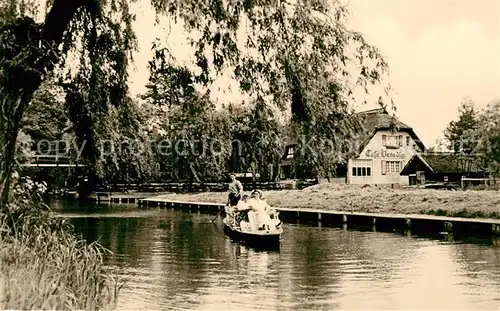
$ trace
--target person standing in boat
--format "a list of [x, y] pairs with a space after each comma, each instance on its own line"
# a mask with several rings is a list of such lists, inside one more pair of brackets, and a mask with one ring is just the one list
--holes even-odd
[[229, 189], [228, 200], [229, 205], [233, 207], [236, 206], [242, 197], [243, 191], [243, 186], [240, 181], [236, 179], [236, 175], [233, 173], [230, 174], [231, 182], [229, 185]]

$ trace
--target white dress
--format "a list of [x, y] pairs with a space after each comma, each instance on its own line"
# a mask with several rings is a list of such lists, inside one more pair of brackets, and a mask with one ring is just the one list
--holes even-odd
[[270, 225], [272, 221], [266, 209], [270, 206], [263, 200], [257, 199], [252, 199], [248, 201], [248, 205], [253, 209], [248, 213], [250, 222], [252, 225], [253, 230], [257, 230], [264, 225]]

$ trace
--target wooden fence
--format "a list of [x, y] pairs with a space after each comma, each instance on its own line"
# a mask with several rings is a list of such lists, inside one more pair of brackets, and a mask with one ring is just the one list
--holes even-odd
[[494, 178], [469, 178], [461, 176], [461, 188], [465, 188], [473, 186], [492, 186], [499, 185], [500, 183], [500, 179]]

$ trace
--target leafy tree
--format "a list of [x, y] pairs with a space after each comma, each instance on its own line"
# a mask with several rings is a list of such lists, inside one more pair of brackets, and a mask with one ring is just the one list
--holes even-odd
[[[96, 158], [93, 168], [97, 180], [107, 186], [119, 183], [143, 182], [155, 176], [156, 172], [156, 163], [144, 127], [145, 116], [140, 110], [136, 102], [129, 98], [126, 102], [117, 107], [110, 105], [94, 123], [92, 129], [94, 137], [98, 137], [98, 142], [92, 150]], [[75, 145], [75, 131], [77, 127], [69, 118], [64, 90], [52, 80], [48, 80], [36, 91], [32, 100], [27, 109], [21, 125], [24, 133], [28, 135], [31, 149], [36, 153], [69, 156], [71, 162], [82, 160], [78, 152], [82, 145]], [[68, 168], [61, 172], [55, 169], [48, 171], [43, 168], [45, 176], [54, 180], [61, 180], [68, 179]], [[69, 173], [80, 173], [73, 170]], [[63, 173], [63, 178], [57, 176]]]
[[[79, 78], [92, 88], [99, 97], [101, 91], [107, 94], [113, 94], [115, 102], [119, 102], [119, 97], [124, 96], [123, 87], [125, 85], [127, 52], [131, 47], [130, 31], [131, 19], [126, 1], [120, 4], [101, 1], [81, 0], [67, 2], [59, 0], [48, 1], [49, 9], [43, 23], [38, 23], [32, 18], [38, 12], [31, 1], [17, 1], [13, 0], [0, 3], [2, 18], [0, 23], [0, 92], [3, 117], [0, 121], [0, 131], [6, 134], [0, 137], [0, 192], [3, 206], [8, 199], [15, 144], [24, 112], [32, 98], [34, 93], [52, 72], [58, 63], [63, 66], [65, 62], [60, 62], [72, 51], [82, 49]], [[118, 21], [111, 16], [120, 12], [122, 18]], [[97, 106], [103, 103], [91, 97], [92, 103]], [[115, 81], [111, 84], [103, 84], [102, 81]], [[88, 123], [82, 122], [83, 127], [88, 127]], [[97, 79], [104, 75], [107, 79]], [[111, 85], [115, 88], [106, 88]]]
[[[340, 0], [320, 0], [282, 1], [266, 0], [240, 1], [150, 0], [156, 12], [182, 22], [191, 35], [198, 69], [195, 79], [196, 83], [210, 84], [215, 74], [230, 68], [242, 91], [264, 98], [277, 107], [286, 108], [292, 101], [292, 111], [301, 126], [318, 118], [323, 111], [315, 108], [325, 97], [325, 90], [337, 95], [335, 102], [342, 103], [341, 97], [351, 95], [353, 86], [345, 83], [349, 63], [358, 65], [359, 71], [358, 85], [365, 87], [371, 83], [378, 83], [387, 66], [375, 48], [366, 43], [361, 34], [345, 29], [347, 10]], [[135, 39], [132, 27], [133, 15], [126, 0], [56, 0], [48, 1], [49, 8], [43, 23], [35, 22], [23, 8], [24, 1], [2, 2], [0, 12], [5, 16], [0, 25], [0, 102], [5, 116], [0, 122], [0, 131], [6, 135], [0, 136], [0, 190], [3, 201], [7, 200], [16, 139], [23, 114], [34, 93], [55, 67], [65, 68], [69, 55], [79, 55], [80, 64], [77, 71], [67, 75], [68, 104], [73, 106], [70, 112], [71, 119], [77, 126], [76, 135], [80, 143], [87, 142], [83, 154], [91, 165], [97, 161], [92, 151], [97, 141], [93, 135], [92, 126], [108, 107], [123, 104], [127, 96], [127, 67], [130, 57], [129, 52], [135, 48]], [[335, 105], [327, 109], [343, 115], [344, 111]], [[354, 46], [354, 57], [349, 57], [348, 49]]]
[[141, 112], [135, 100], [129, 99], [118, 107], [108, 107], [108, 113], [106, 117], [101, 117], [94, 124], [93, 131], [93, 135], [99, 139], [99, 145], [95, 149], [96, 161], [94, 170], [97, 178], [100, 182], [107, 186], [112, 186], [118, 183], [142, 183], [147, 182], [153, 179], [157, 176], [157, 161], [147, 132], [143, 125], [148, 117]]
[[227, 163], [231, 153], [231, 138], [229, 128], [229, 121], [225, 115], [216, 110], [215, 106], [207, 96], [194, 96], [181, 105], [172, 107], [168, 114], [167, 132], [166, 139], [159, 146], [162, 156], [169, 164], [174, 179], [178, 181], [203, 182], [221, 180], [227, 171]]
[[471, 99], [465, 99], [460, 105], [458, 110], [459, 114], [459, 117], [457, 121], [451, 121], [448, 125], [445, 131], [445, 138], [449, 144], [449, 148], [456, 153], [462, 152], [468, 154], [474, 150], [476, 143], [471, 135], [478, 126], [478, 113], [474, 103]]
[[337, 175], [336, 169], [338, 165], [346, 163], [349, 157], [358, 152], [357, 145], [352, 145], [353, 142], [359, 142], [358, 135], [362, 130], [361, 122], [347, 101], [343, 99], [336, 98], [335, 91], [324, 90], [318, 94], [319, 101], [308, 104], [314, 112], [307, 121], [292, 119], [291, 127], [294, 134], [298, 139], [298, 144], [294, 153], [294, 164], [295, 170], [298, 176], [308, 176], [317, 178], [322, 177], [329, 179]]
[[52, 142], [56, 142], [63, 139], [63, 135], [72, 133], [71, 125], [65, 108], [64, 93], [62, 89], [56, 84], [54, 80], [46, 80], [34, 94], [33, 98], [26, 109], [25, 114], [22, 120], [21, 127], [25, 133], [31, 136], [35, 144], [44, 140]]
[[232, 123], [231, 135], [232, 139], [232, 154], [230, 168], [232, 171], [243, 172], [252, 172], [254, 179], [258, 173], [263, 180], [272, 180], [278, 177], [279, 169], [279, 162], [284, 153], [285, 146], [283, 125], [278, 121], [277, 112], [267, 105], [263, 99], [258, 99], [250, 107], [230, 105], [226, 108], [231, 117]]
[[[166, 108], [166, 113], [161, 114], [166, 118], [159, 120], [163, 125], [163, 132], [167, 133], [156, 138], [157, 146], [156, 150], [159, 161], [164, 164], [163, 170], [169, 170], [173, 179], [177, 181], [203, 182], [216, 180], [220, 180], [227, 170], [227, 162], [231, 148], [230, 144], [229, 121], [228, 116], [222, 112], [217, 110], [214, 104], [209, 97], [209, 93], [203, 94], [196, 90], [194, 75], [185, 67], [177, 66], [170, 58], [162, 62], [149, 61], [150, 76], [146, 93], [140, 97], [151, 105]], [[158, 49], [155, 54], [165, 55], [165, 49]], [[151, 119], [157, 119], [158, 115], [154, 114]]]
[[500, 176], [500, 100], [497, 99], [490, 102], [487, 107], [478, 114], [478, 125], [471, 135], [474, 140], [478, 142], [472, 153], [482, 158], [485, 164], [495, 176]]
[[[62, 89], [56, 84], [54, 79], [47, 79], [34, 94], [33, 98], [28, 106], [21, 122], [21, 131], [24, 135], [18, 135], [18, 148], [26, 148], [18, 162], [31, 162], [34, 155], [68, 156], [74, 139], [72, 127], [65, 109], [64, 96]], [[23, 167], [23, 174], [28, 174], [32, 176], [36, 179], [41, 178], [48, 183], [49, 188], [63, 188], [66, 183], [74, 174], [74, 169], [62, 167], [56, 168], [29, 168]], [[65, 161], [60, 158], [59, 161]]]
[[186, 67], [176, 65], [174, 59], [170, 57], [169, 50], [158, 46], [158, 42], [153, 43], [153, 49], [155, 52], [155, 56], [153, 60], [149, 61], [148, 66], [150, 74], [148, 82], [146, 86], [147, 92], [140, 97], [152, 105], [170, 107], [174, 105], [182, 105], [186, 104], [186, 100], [190, 100], [194, 97], [198, 95], [195, 86], [192, 72]]
[[247, 153], [244, 147], [249, 140], [251, 128], [250, 121], [250, 114], [251, 106], [244, 101], [240, 103], [231, 103], [222, 105], [222, 110], [227, 114], [230, 121], [231, 143], [231, 154], [228, 165], [229, 172], [248, 172], [250, 169], [250, 165], [248, 164], [246, 159]]

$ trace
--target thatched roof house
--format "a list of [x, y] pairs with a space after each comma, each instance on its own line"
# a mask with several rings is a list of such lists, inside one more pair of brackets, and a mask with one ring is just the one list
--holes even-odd
[[[404, 147], [412, 150], [415, 152], [421, 152], [425, 150], [425, 146], [410, 126], [400, 121], [395, 117], [387, 112], [385, 108], [379, 108], [357, 113], [351, 116], [360, 122], [361, 129], [356, 133], [354, 141], [350, 143], [351, 149], [348, 155], [349, 159], [353, 159], [361, 157], [366, 148], [370, 149], [369, 145], [373, 146], [374, 143], [381, 148], [401, 151]], [[292, 167], [294, 151], [299, 143], [298, 139], [290, 129], [288, 131], [286, 150], [283, 156], [281, 166], [285, 172], [285, 175], [293, 175]], [[390, 144], [389, 138], [399, 138], [398, 142], [396, 146]], [[346, 166], [345, 170], [347, 170], [347, 161], [342, 165]], [[373, 173], [374, 166], [369, 170]], [[402, 138], [406, 138], [406, 141], [402, 142]], [[387, 138], [387, 142], [383, 139]], [[377, 174], [381, 170], [377, 170]]]

